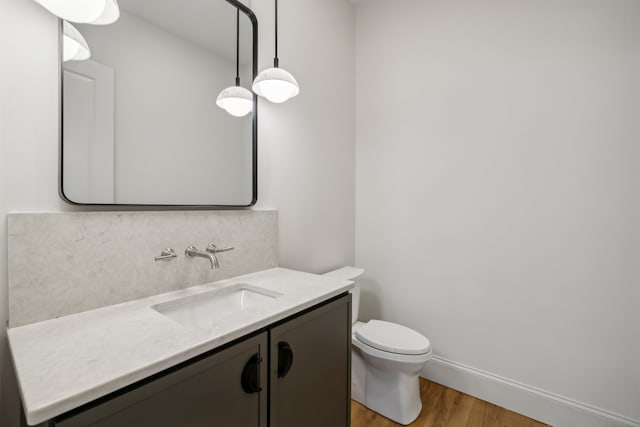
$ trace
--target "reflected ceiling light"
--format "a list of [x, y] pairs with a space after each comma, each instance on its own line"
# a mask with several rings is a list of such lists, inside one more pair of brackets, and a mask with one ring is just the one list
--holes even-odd
[[96, 19], [90, 22], [90, 24], [97, 25], [107, 25], [111, 24], [115, 22], [119, 19], [120, 15], [119, 4], [118, 6], [117, 0], [106, 0], [104, 8], [102, 14]]
[[67, 22], [63, 20], [63, 60], [64, 62], [72, 60], [78, 61], [85, 60], [90, 58], [90, 49], [85, 39], [77, 29]]
[[117, 0], [33, 0], [53, 14], [64, 20], [79, 23], [87, 23], [99, 25], [104, 25], [113, 23], [118, 19], [120, 14]]
[[266, 69], [260, 72], [254, 81], [253, 86], [253, 90], [256, 94], [265, 98], [274, 103], [282, 103], [293, 97], [297, 96], [300, 91], [298, 83], [291, 73], [279, 67], [278, 48], [278, 0], [275, 0], [275, 48], [274, 67]]
[[241, 86], [240, 87], [239, 66], [239, 9], [237, 9], [236, 56], [236, 74], [235, 85], [222, 90], [217, 99], [216, 104], [221, 108], [225, 110], [230, 114], [236, 117], [241, 117], [250, 113], [253, 109], [253, 95], [249, 90]]

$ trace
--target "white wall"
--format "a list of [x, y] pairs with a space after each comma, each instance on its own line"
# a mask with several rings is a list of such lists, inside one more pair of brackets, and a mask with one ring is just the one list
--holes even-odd
[[[260, 182], [258, 207], [278, 209], [280, 214], [280, 260], [282, 266], [318, 273], [353, 262], [354, 244], [354, 171], [355, 157], [354, 56], [354, 17], [352, 7], [348, 0], [281, 0], [279, 4], [279, 47], [280, 65], [296, 77], [301, 87], [300, 95], [284, 104], [277, 105], [261, 100], [259, 108], [259, 172]], [[251, 6], [258, 16], [260, 41], [260, 69], [273, 66], [273, 1], [253, 1]]]
[[[20, 0], [2, 0], [0, 4], [0, 15], [8, 20], [0, 29], [0, 49], [3, 65], [0, 77], [0, 143], [2, 147], [0, 169], [0, 283], [0, 324], [5, 325], [7, 319], [6, 212], [13, 211], [63, 210], [67, 209], [57, 195], [58, 122], [57, 93], [57, 21], [33, 2]], [[17, 426], [18, 397], [13, 377], [13, 367], [8, 354], [4, 328], [0, 336], [1, 378], [0, 425], [10, 427]]]
[[[366, 269], [369, 291], [363, 298], [364, 317], [378, 316], [408, 325], [429, 336], [438, 359], [427, 366], [426, 374], [490, 400], [501, 400], [473, 382], [484, 374], [492, 381], [506, 380], [514, 394], [519, 383], [526, 391], [588, 412], [593, 405], [591, 424], [640, 423], [640, 330], [639, 213], [640, 151], [640, 2], [629, 0], [505, 1], [369, 0], [356, 7], [357, 90], [356, 263]], [[503, 401], [555, 425], [572, 425], [546, 403], [537, 408]]]
[[[276, 207], [280, 214], [280, 262], [282, 266], [317, 272], [353, 262], [354, 232], [354, 171], [353, 11], [347, 0], [285, 0], [280, 3], [281, 54], [282, 64], [294, 73], [302, 86], [302, 94], [288, 104], [275, 106], [260, 102], [260, 157], [259, 208]], [[53, 211], [70, 210], [57, 196], [58, 143], [57, 70], [57, 24], [55, 19], [31, 0], [1, 0], [0, 13], [6, 22], [0, 29], [2, 63], [0, 79], [0, 140], [2, 159], [0, 176], [0, 323], [6, 323], [6, 212], [11, 211]], [[4, 427], [17, 427], [15, 385], [11, 383], [12, 367], [6, 355], [6, 343], [3, 330], [0, 345], [2, 385], [0, 423]], [[263, 66], [267, 66], [273, 50], [268, 45], [273, 23], [271, 8], [261, 2], [255, 5], [260, 23], [261, 44], [260, 59]]]

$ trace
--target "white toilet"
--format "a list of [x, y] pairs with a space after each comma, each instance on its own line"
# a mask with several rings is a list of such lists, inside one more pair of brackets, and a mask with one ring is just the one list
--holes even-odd
[[374, 411], [398, 423], [405, 425], [409, 424], [417, 418], [422, 408], [419, 389], [419, 374], [425, 365], [431, 358], [432, 353], [429, 340], [419, 333], [409, 328], [389, 322], [374, 320], [365, 323], [357, 321], [360, 301], [360, 287], [359, 280], [364, 273], [364, 269], [345, 267], [325, 274], [329, 276], [355, 281], [355, 287], [352, 291], [352, 387], [351, 394], [352, 398]]

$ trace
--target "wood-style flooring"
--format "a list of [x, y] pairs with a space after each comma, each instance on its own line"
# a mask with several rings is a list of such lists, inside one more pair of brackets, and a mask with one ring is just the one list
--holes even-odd
[[[420, 378], [420, 390], [423, 407], [421, 414], [410, 426], [421, 427], [547, 427], [547, 425], [513, 412], [436, 383]], [[400, 425], [370, 410], [352, 400], [351, 427], [394, 427]]]

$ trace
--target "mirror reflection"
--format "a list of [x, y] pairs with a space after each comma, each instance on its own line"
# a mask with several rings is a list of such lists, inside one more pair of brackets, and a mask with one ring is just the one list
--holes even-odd
[[[116, 23], [106, 26], [73, 24], [90, 48], [90, 60], [64, 60], [62, 67], [62, 193], [70, 202], [84, 204], [238, 206], [250, 206], [254, 201], [254, 178], [255, 134], [253, 113], [240, 117], [233, 116], [215, 104], [222, 90], [236, 85], [236, 68], [242, 86], [250, 88], [254, 72], [253, 24], [245, 13], [239, 13], [239, 30], [237, 35], [237, 8], [227, 0], [119, 0], [121, 15]], [[64, 59], [78, 56], [65, 45]]]

